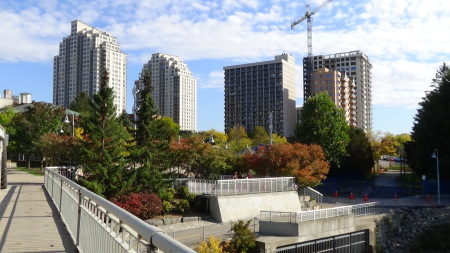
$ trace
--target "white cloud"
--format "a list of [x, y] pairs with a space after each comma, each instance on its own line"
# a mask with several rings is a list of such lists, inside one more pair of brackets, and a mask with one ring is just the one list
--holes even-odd
[[205, 88], [224, 89], [224, 74], [223, 70], [217, 70], [210, 72], [207, 77], [200, 77], [196, 76], [196, 77], [198, 81], [198, 88]]
[[[278, 0], [268, 1], [246, 0], [174, 0], [158, 1], [136, 0], [110, 1], [68, 0], [64, 1], [48, 0], [33, 2], [7, 0], [0, 3], [0, 18], [2, 25], [0, 32], [0, 62], [50, 62], [57, 53], [59, 41], [70, 33], [70, 21], [77, 19], [108, 32], [117, 37], [123, 51], [128, 54], [130, 63], [142, 64], [149, 60], [152, 53], [159, 52], [180, 56], [184, 60], [221, 59], [238, 61], [242, 63], [259, 60], [267, 60], [283, 52], [291, 53], [300, 65], [307, 51], [306, 42], [306, 21], [291, 31], [289, 23], [305, 14], [305, 6], [298, 1]], [[429, 86], [429, 82], [439, 64], [450, 57], [450, 48], [445, 37], [445, 28], [450, 22], [450, 3], [446, 0], [425, 1], [419, 0], [369, 0], [363, 2], [346, 0], [332, 2], [314, 15], [313, 32], [313, 54], [324, 54], [360, 50], [368, 55], [373, 64], [373, 104], [411, 107], [415, 106]], [[223, 88], [223, 72], [217, 69], [206, 76], [199, 76], [199, 88]], [[302, 97], [301, 66], [297, 66], [297, 97]], [[313, 11], [324, 0], [315, 0], [310, 4]]]

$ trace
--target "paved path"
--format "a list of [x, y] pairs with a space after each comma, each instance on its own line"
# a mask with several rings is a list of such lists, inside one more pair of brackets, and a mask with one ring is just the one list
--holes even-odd
[[37, 252], [49, 252], [53, 253], [62, 252], [78, 252], [58, 213], [58, 212], [43, 186], [44, 180], [44, 176], [37, 176], [14, 169], [8, 169], [8, 188], [0, 191], [0, 252], [4, 253]]

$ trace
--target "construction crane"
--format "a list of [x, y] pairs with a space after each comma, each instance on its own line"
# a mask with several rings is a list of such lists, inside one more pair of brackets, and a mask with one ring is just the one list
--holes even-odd
[[326, 1], [325, 1], [313, 11], [311, 13], [309, 4], [306, 4], [306, 11], [305, 15], [301, 18], [291, 23], [291, 28], [292, 30], [295, 26], [301, 22], [306, 19], [307, 21], [307, 35], [308, 57], [308, 62], [309, 60], [306, 70], [306, 75], [304, 72], [304, 89], [305, 87], [304, 99], [306, 100], [309, 95], [310, 91], [309, 90], [309, 82], [310, 76], [313, 72], [314, 66], [313, 67], [312, 48], [312, 15], [313, 15], [328, 4], [334, 0], [328, 0]]
[[308, 53], [308, 57], [312, 57], [312, 15], [313, 15], [328, 4], [334, 0], [327, 0], [322, 3], [319, 7], [317, 7], [314, 11], [310, 12], [310, 8], [308, 3], [306, 6], [306, 12], [304, 16], [291, 24], [291, 29], [292, 29], [298, 24], [304, 20], [307, 19], [307, 37]]

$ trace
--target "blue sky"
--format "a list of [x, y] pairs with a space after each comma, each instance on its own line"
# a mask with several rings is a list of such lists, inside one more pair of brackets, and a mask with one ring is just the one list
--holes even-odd
[[[306, 11], [305, 4], [309, 3], [313, 11], [324, 0], [278, 0], [268, 1], [246, 0], [126, 0], [119, 1], [89, 0], [1, 0], [0, 5], [0, 20], [2, 24], [0, 31], [0, 90], [11, 89], [14, 95], [24, 92], [32, 93], [32, 100], [52, 102], [53, 57], [58, 53], [58, 46], [62, 39], [70, 34], [70, 21], [79, 20], [115, 36], [121, 46], [121, 50], [128, 55], [128, 82], [127, 111], [131, 112], [133, 102], [132, 87], [144, 63], [150, 59], [152, 53], [163, 53], [177, 55], [187, 63], [198, 83], [198, 131], [213, 129], [223, 132], [223, 66], [270, 60], [282, 53], [289, 53], [297, 59], [297, 106], [302, 106], [302, 58], [307, 55], [306, 34], [306, 22], [302, 22], [292, 30], [289, 23], [302, 17]], [[335, 0], [313, 15], [313, 54], [329, 54], [359, 50], [368, 56], [373, 65], [372, 78], [373, 130], [395, 134], [410, 133], [419, 102], [430, 87], [430, 83], [437, 69], [444, 61], [448, 62], [450, 51], [446, 35], [450, 29], [450, 0]]]

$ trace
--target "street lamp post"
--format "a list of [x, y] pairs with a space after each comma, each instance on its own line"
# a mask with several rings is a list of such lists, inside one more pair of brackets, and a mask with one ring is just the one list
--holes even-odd
[[[72, 137], [74, 137], [74, 113], [70, 113], [72, 114], [72, 123], [71, 121], [72, 125]], [[68, 118], [67, 114], [64, 120], [64, 123], [70, 123], [69, 116]]]
[[438, 199], [438, 203], [439, 207], [441, 205], [440, 192], [440, 181], [439, 168], [439, 164], [438, 149], [434, 149], [431, 157], [432, 159], [436, 159], [437, 176], [437, 185]]

